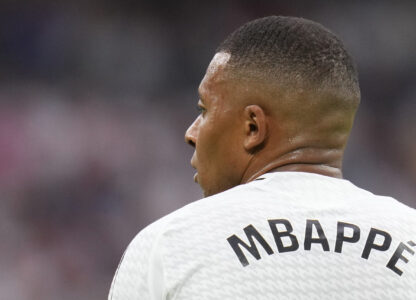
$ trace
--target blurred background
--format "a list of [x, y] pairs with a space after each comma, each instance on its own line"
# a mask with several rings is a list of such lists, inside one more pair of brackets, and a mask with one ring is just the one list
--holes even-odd
[[197, 87], [217, 46], [230, 32], [249, 20], [271, 14], [301, 16], [320, 22], [341, 36], [357, 63], [360, 74], [362, 101], [344, 163], [344, 176], [357, 185], [377, 193], [393, 196], [410, 206], [416, 206], [416, 2], [370, 1], [151, 1], [76, 1], [3, 1], [0, 7], [0, 299], [27, 300], [106, 299], [114, 272], [126, 246], [139, 230], [152, 221], [202, 196], [197, 185], [193, 183], [193, 171], [189, 164], [193, 150], [183, 142], [184, 132], [196, 116]]

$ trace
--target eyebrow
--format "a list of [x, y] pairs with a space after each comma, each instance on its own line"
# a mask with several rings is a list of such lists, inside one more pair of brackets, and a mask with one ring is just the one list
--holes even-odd
[[208, 98], [208, 94], [209, 96], [207, 89], [205, 88], [201, 88], [201, 86], [199, 86], [198, 89], [198, 93], [199, 99], [204, 105], [208, 104], [209, 100], [207, 100]]
[[200, 100], [203, 104], [204, 102], [204, 100], [199, 90], [198, 89], [199, 102]]

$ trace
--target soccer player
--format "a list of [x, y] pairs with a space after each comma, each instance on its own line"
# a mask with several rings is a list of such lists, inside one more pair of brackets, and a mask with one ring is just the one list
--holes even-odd
[[197, 171], [195, 177], [206, 197], [172, 213], [147, 227], [136, 236], [127, 249], [114, 278], [109, 300], [222, 299], [341, 299], [345, 300], [416, 299], [416, 211], [389, 197], [377, 196], [342, 178], [342, 157], [360, 98], [356, 68], [341, 41], [331, 32], [319, 24], [302, 18], [272, 16], [252, 21], [237, 29], [218, 48], [199, 87], [201, 113], [186, 132], [185, 140], [196, 149], [190, 163]]

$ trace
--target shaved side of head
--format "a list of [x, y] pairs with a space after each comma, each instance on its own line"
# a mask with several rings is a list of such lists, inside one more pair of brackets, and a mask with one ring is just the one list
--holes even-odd
[[217, 49], [217, 53], [226, 53], [230, 55], [227, 65], [226, 76], [235, 83], [235, 94], [240, 92], [242, 101], [247, 105], [256, 100], [267, 112], [281, 122], [287, 143], [284, 151], [289, 152], [303, 147], [337, 149], [344, 150], [360, 100], [360, 93], [357, 71], [351, 57], [338, 37], [320, 24], [306, 19], [293, 17], [271, 16], [247, 23], [232, 33]]

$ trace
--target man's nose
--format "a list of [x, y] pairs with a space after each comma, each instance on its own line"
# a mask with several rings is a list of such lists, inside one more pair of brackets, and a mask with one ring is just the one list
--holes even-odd
[[197, 135], [197, 129], [199, 122], [199, 116], [189, 127], [186, 131], [185, 134], [185, 142], [193, 147], [197, 146], [196, 145]]

